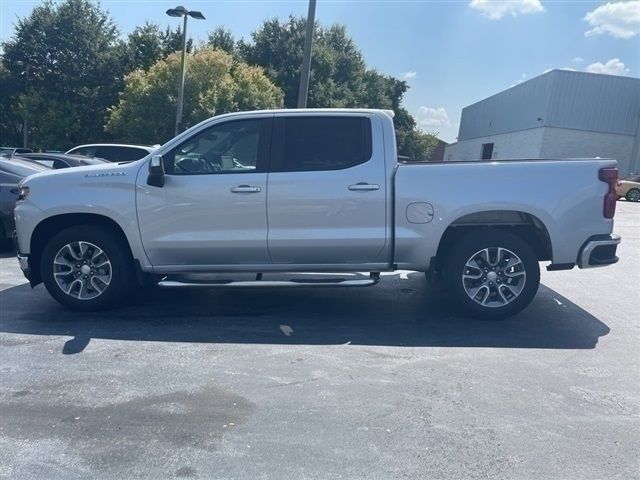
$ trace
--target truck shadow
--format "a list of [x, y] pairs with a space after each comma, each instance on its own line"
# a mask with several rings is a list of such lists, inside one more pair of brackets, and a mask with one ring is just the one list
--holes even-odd
[[522, 313], [505, 321], [493, 322], [474, 320], [457, 311], [445, 296], [429, 290], [421, 274], [385, 275], [379, 286], [361, 289], [338, 288], [306, 289], [172, 290], [150, 289], [139, 291], [126, 307], [106, 312], [88, 313], [69, 312], [57, 304], [40, 285], [33, 292], [26, 283], [0, 292], [0, 333], [74, 337], [63, 346], [63, 354], [80, 353], [93, 338], [138, 341], [217, 343], [334, 345], [338, 344], [425, 347], [486, 347], [509, 348], [593, 349], [600, 337], [608, 334], [609, 328], [595, 317], [547, 287], [542, 286], [534, 302]]

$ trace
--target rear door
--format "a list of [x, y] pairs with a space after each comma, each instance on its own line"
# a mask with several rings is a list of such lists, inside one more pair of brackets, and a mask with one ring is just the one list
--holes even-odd
[[386, 232], [385, 164], [381, 122], [376, 116], [368, 114], [294, 114], [275, 117], [268, 188], [267, 208], [269, 229], [268, 238], [270, 256], [274, 264], [329, 265], [355, 265], [380, 261], [385, 246]]

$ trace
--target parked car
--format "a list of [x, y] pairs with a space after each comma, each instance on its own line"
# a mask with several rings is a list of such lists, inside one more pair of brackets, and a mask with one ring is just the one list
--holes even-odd
[[94, 157], [88, 157], [77, 155], [72, 155], [52, 153], [28, 153], [17, 155], [13, 158], [18, 158], [27, 161], [43, 165], [53, 169], [58, 169], [83, 166], [104, 164], [109, 162], [107, 160]]
[[0, 157], [10, 158], [11, 157], [16, 154], [25, 153], [31, 153], [32, 151], [31, 149], [14, 147], [0, 147]]
[[24, 178], [30, 175], [48, 170], [48, 168], [40, 165], [37, 165], [14, 158], [10, 159], [0, 158], [0, 246], [5, 249], [9, 244], [15, 230], [14, 221], [14, 209], [18, 193], [18, 185]]
[[[482, 318], [503, 318], [519, 312], [531, 302], [539, 286], [541, 260], [550, 262], [547, 270], [599, 267], [615, 263], [619, 236], [611, 234], [616, 203], [617, 161], [604, 159], [568, 160], [400, 163], [397, 159], [393, 112], [377, 110], [300, 110], [233, 113], [214, 117], [177, 136], [147, 158], [128, 164], [109, 164], [36, 175], [22, 183], [16, 211], [19, 264], [32, 285], [43, 282], [53, 298], [71, 309], [88, 310], [107, 308], [122, 300], [135, 284], [153, 282], [165, 288], [192, 286], [208, 287], [367, 286], [379, 282], [379, 272], [401, 269], [425, 272], [430, 280], [442, 279], [458, 305]], [[370, 272], [369, 278], [273, 281], [267, 279], [272, 272], [337, 272]], [[216, 272], [255, 273], [254, 280], [210, 278]]]
[[624, 197], [626, 200], [634, 202], [640, 202], [640, 174], [632, 174], [619, 181], [616, 188], [616, 192], [619, 198]]
[[145, 157], [156, 150], [156, 146], [131, 145], [123, 144], [89, 144], [75, 147], [65, 153], [70, 154], [106, 159], [111, 162], [126, 162], [138, 160]]

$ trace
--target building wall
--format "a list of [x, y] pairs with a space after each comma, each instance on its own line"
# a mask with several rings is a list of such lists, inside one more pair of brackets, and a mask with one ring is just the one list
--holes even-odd
[[618, 166], [621, 176], [638, 171], [637, 159], [632, 162], [632, 153], [634, 145], [634, 136], [624, 135], [558, 128], [545, 128], [544, 137], [540, 154], [541, 158], [570, 158], [591, 157], [612, 158], [618, 160]]
[[544, 128], [535, 128], [526, 130], [459, 141], [446, 146], [444, 157], [445, 161], [466, 161], [479, 160], [481, 156], [482, 144], [494, 142], [493, 159], [526, 158], [540, 158], [540, 154], [544, 137]]
[[556, 71], [549, 101], [548, 117], [545, 121], [545, 126], [626, 135], [634, 135], [638, 128], [638, 123], [640, 119], [640, 79], [631, 77], [564, 71]]
[[460, 141], [540, 127], [557, 127], [627, 135], [633, 135], [637, 131], [640, 120], [640, 79], [631, 77], [606, 75], [562, 70], [553, 70], [468, 106], [463, 109], [458, 136]]
[[458, 136], [460, 141], [540, 127], [544, 126], [544, 121], [549, 118], [548, 113], [554, 78], [553, 71], [513, 87], [473, 104], [463, 108], [461, 118]]
[[621, 175], [626, 175], [630, 173], [640, 171], [637, 157], [633, 162], [634, 136], [622, 135], [549, 127], [532, 129], [460, 141], [445, 147], [444, 161], [471, 161], [480, 159], [482, 144], [494, 142], [493, 160], [521, 158], [591, 158], [595, 157], [612, 158], [618, 160]]

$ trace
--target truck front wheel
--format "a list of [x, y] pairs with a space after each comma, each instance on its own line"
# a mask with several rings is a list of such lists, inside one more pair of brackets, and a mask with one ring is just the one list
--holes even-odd
[[65, 229], [57, 234], [46, 244], [41, 257], [41, 277], [48, 291], [59, 303], [73, 310], [91, 311], [105, 309], [113, 306], [127, 296], [134, 283], [134, 275], [131, 258], [120, 238], [107, 228], [94, 225], [80, 225]]
[[486, 319], [504, 319], [521, 311], [532, 301], [539, 287], [540, 273], [538, 260], [532, 248], [520, 238], [507, 232], [499, 230], [474, 231], [456, 243], [449, 254], [444, 272], [446, 285], [456, 301], [475, 317]]

